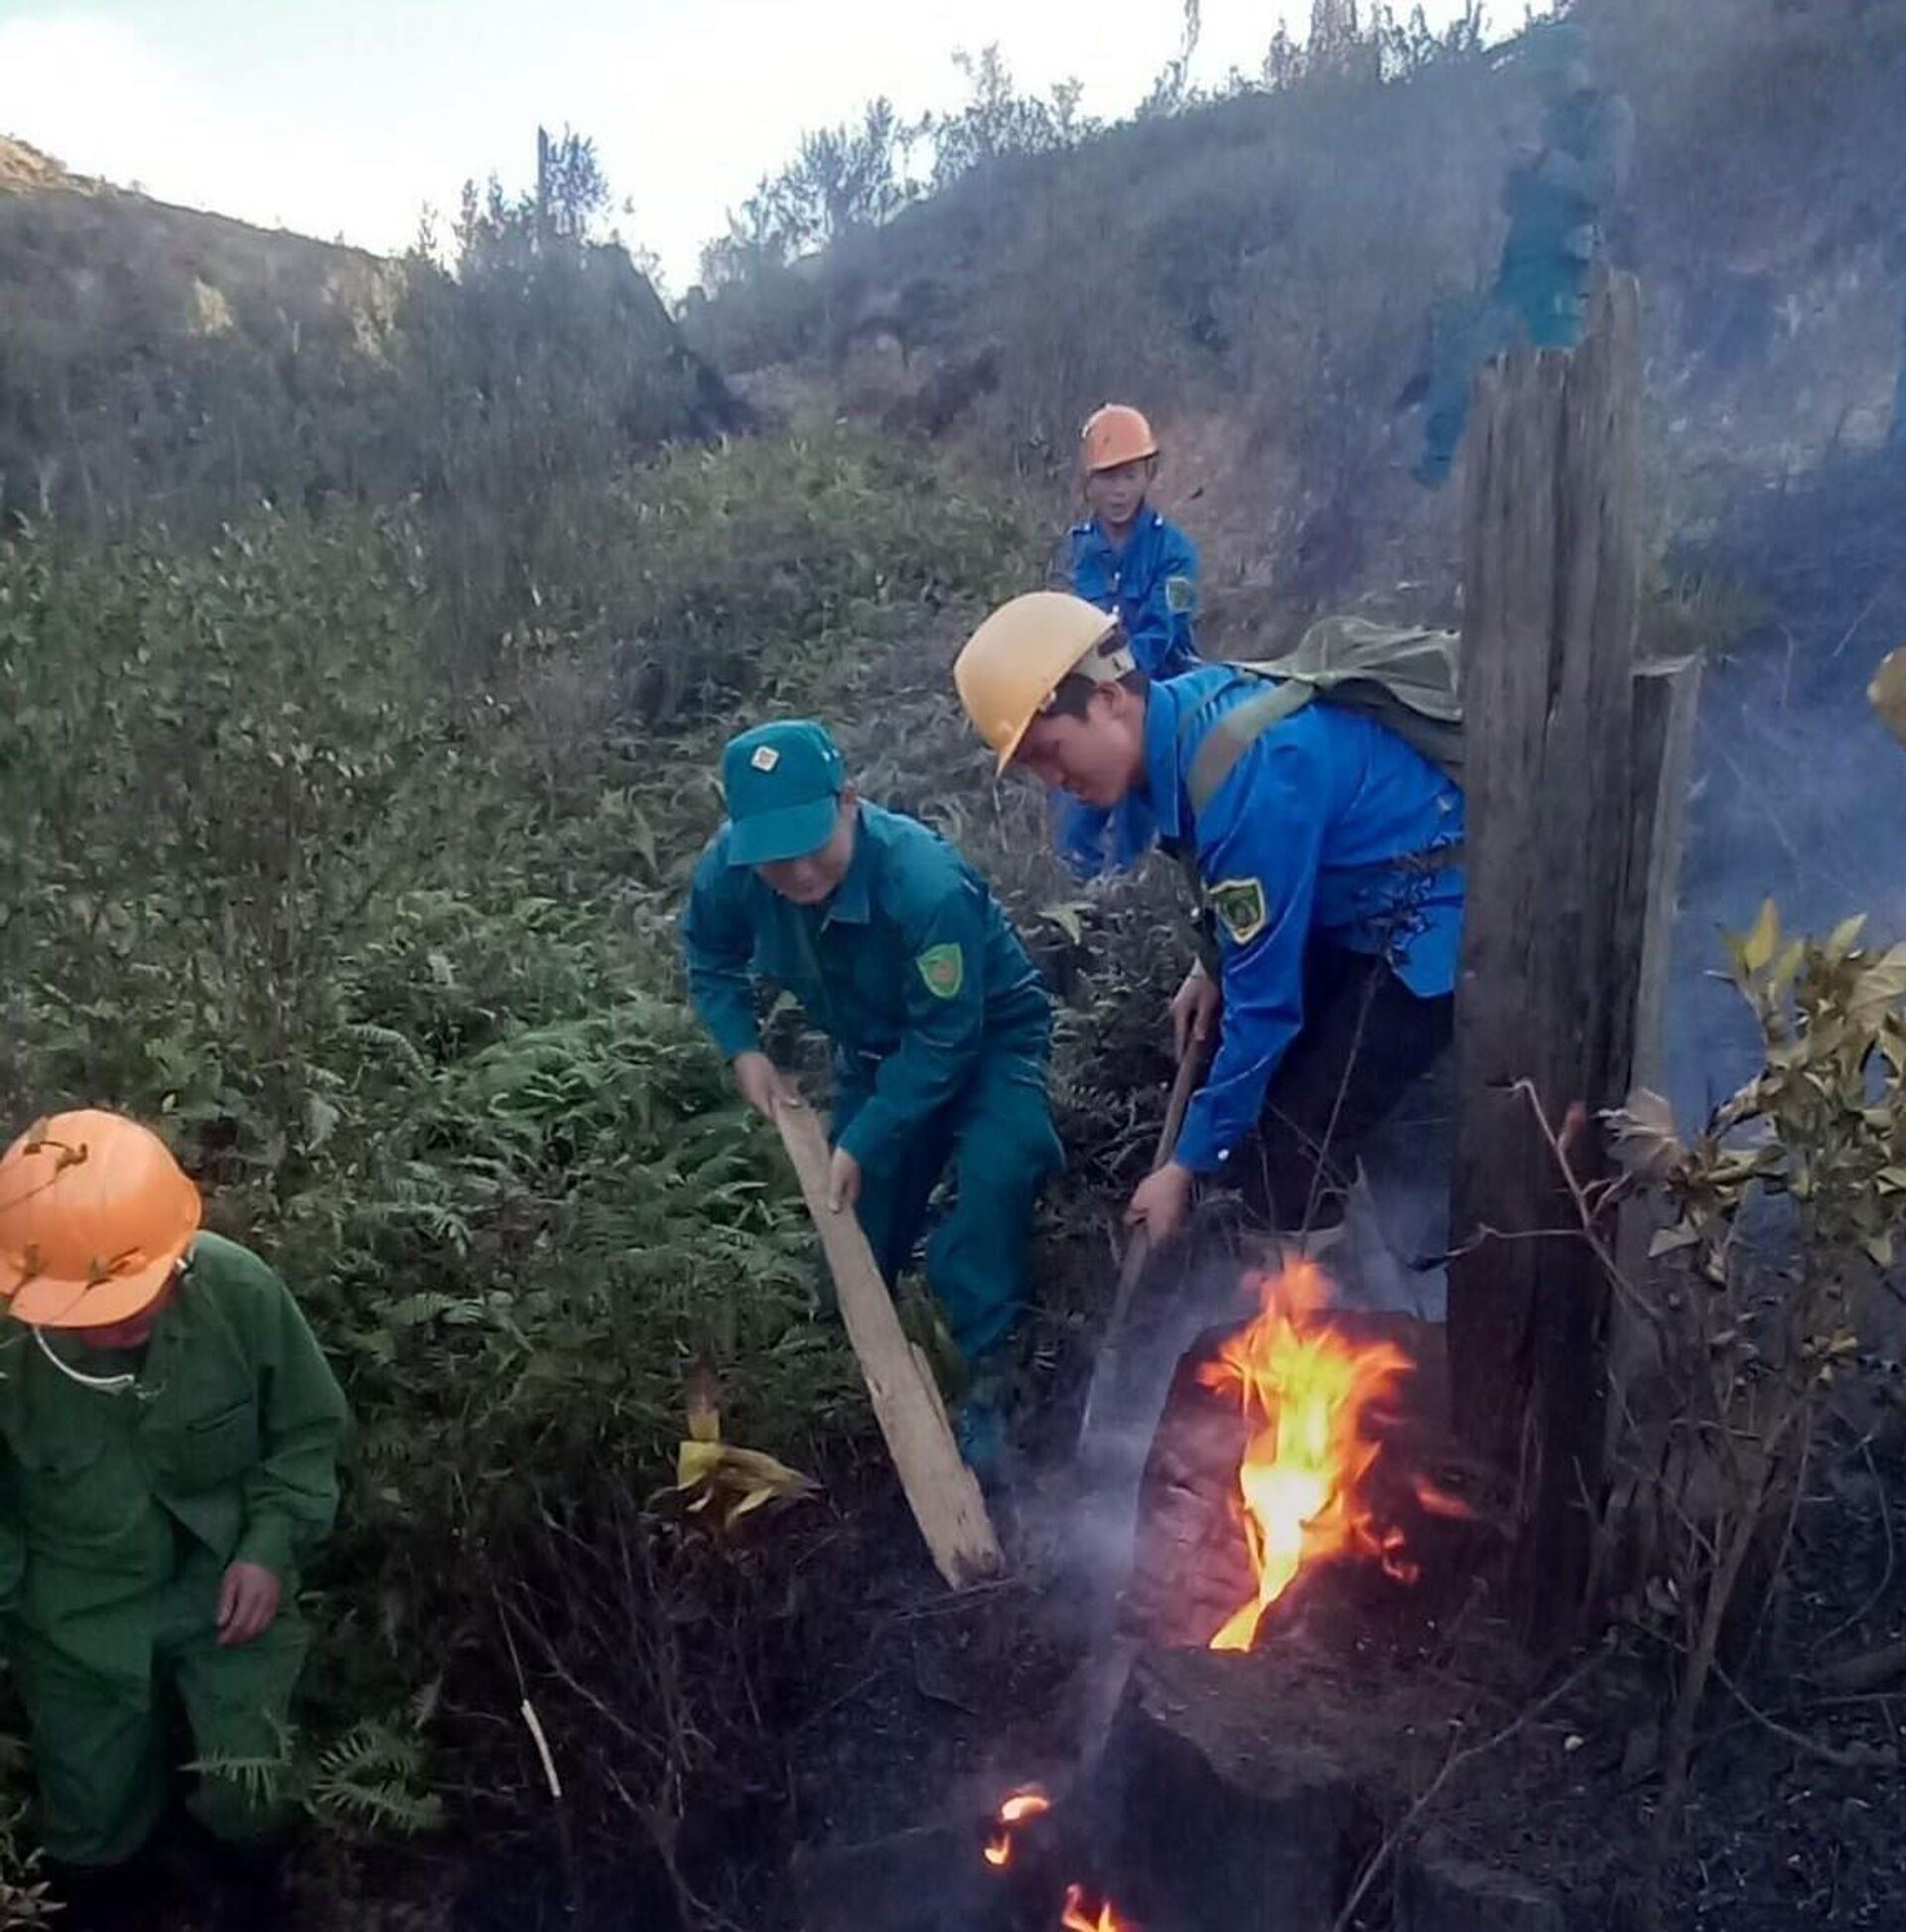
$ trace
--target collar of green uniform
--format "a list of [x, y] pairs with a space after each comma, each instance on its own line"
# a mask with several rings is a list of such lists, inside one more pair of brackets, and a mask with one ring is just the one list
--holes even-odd
[[866, 806], [863, 802], [856, 811], [854, 852], [848, 870], [823, 910], [823, 923], [867, 924], [871, 913], [871, 874], [873, 858], [870, 848], [872, 841]]

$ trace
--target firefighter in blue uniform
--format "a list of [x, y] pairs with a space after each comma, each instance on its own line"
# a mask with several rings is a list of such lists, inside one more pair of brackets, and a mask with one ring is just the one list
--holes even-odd
[[1281, 1228], [1311, 1231], [1338, 1218], [1359, 1146], [1449, 1039], [1462, 904], [1463, 794], [1435, 764], [1375, 718], [1329, 702], [1302, 703], [1280, 681], [1221, 664], [1157, 682], [1140, 670], [1118, 623], [1076, 598], [1037, 592], [996, 611], [962, 650], [955, 677], [969, 717], [1000, 759], [1101, 810], [1142, 796], [1164, 843], [1195, 869], [1215, 926], [1213, 965], [1194, 968], [1172, 1007], [1180, 1051], [1215, 1025], [1219, 1039], [1211, 1066], [1188, 1108], [1174, 1158], [1143, 1182], [1128, 1215], [1160, 1237], [1179, 1225], [1198, 1177], [1227, 1173], [1256, 1131], [1265, 1190]]
[[[1088, 419], [1081, 433], [1081, 467], [1089, 518], [1070, 529], [1049, 581], [1119, 620], [1140, 667], [1152, 678], [1170, 678], [1198, 665], [1195, 632], [1199, 557], [1189, 539], [1150, 504], [1149, 493], [1160, 463], [1157, 440], [1146, 416], [1127, 404], [1106, 404]], [[1061, 858], [1083, 880], [1131, 868], [1153, 843], [1153, 829], [1141, 800], [1135, 799], [1111, 815], [1065, 800], [1056, 807], [1056, 840]]]
[[1037, 1194], [1062, 1161], [1046, 1094], [1050, 999], [1013, 926], [986, 885], [957, 852], [919, 822], [860, 799], [827, 731], [812, 721], [781, 721], [745, 731], [726, 747], [722, 766], [727, 818], [698, 865], [681, 927], [693, 1002], [752, 1107], [766, 1118], [798, 1098], [762, 1049], [754, 1000], [757, 981], [785, 988], [832, 1043], [835, 1082], [830, 1206], [855, 1209], [889, 1284], [911, 1259], [936, 1184], [950, 1167], [956, 1198], [926, 1244], [925, 1273], [968, 1368], [969, 1392], [959, 1414], [962, 1447], [983, 1474], [1002, 1449], [1003, 1347], [1027, 1295], [1029, 1245]]

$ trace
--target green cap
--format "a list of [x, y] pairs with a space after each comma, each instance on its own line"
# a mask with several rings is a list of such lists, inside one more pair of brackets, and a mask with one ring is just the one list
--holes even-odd
[[722, 778], [730, 826], [729, 861], [732, 866], [753, 866], [804, 857], [826, 843], [833, 831], [846, 772], [842, 757], [825, 728], [811, 720], [790, 720], [756, 726], [731, 740], [723, 754]]

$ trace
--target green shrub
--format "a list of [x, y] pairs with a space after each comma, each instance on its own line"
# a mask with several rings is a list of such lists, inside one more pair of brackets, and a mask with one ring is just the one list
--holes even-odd
[[[206, 1186], [213, 1224], [257, 1246], [292, 1282], [348, 1388], [356, 1424], [338, 1538], [313, 1581], [327, 1598], [308, 1748], [284, 1772], [318, 1800], [327, 1755], [382, 1738], [388, 1821], [417, 1820], [406, 1730], [377, 1730], [426, 1677], [450, 1672], [460, 1710], [484, 1707], [512, 1672], [505, 1636], [602, 1587], [600, 1526], [640, 1557], [639, 1613], [658, 1620], [686, 1574], [721, 1593], [705, 1532], [675, 1528], [663, 1503], [690, 1368], [715, 1370], [729, 1439], [824, 1469], [869, 1429], [864, 1394], [840, 1332], [816, 1316], [817, 1254], [792, 1180], [683, 1002], [672, 924], [689, 868], [720, 815], [712, 757], [737, 708], [848, 710], [849, 737], [891, 730], [895, 715], [863, 708], [852, 666], [890, 666], [964, 790], [973, 748], [927, 647], [943, 652], [990, 598], [1022, 582], [1036, 553], [1021, 510], [924, 450], [845, 437], [677, 452], [599, 490], [552, 494], [534, 623], [511, 623], [485, 653], [445, 585], [461, 559], [433, 517], [258, 514], [204, 544], [153, 530], [90, 546], [41, 532], [0, 546], [0, 673], [14, 698], [0, 769], [0, 1099], [12, 1124], [72, 1101], [120, 1106], [160, 1124]], [[653, 1737], [643, 1803], [676, 1804], [704, 1713], [730, 1696], [686, 1647], [659, 1639], [644, 1666], [682, 1727]], [[471, 1737], [454, 1730], [441, 1744], [446, 1775], [469, 1781]]]

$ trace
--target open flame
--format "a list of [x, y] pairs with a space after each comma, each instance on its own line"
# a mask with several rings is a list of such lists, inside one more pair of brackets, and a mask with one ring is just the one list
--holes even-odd
[[[982, 1851], [987, 1865], [1000, 1872], [1012, 1867], [1016, 1853], [1015, 1829], [1051, 1811], [1053, 1802], [1044, 1788], [1036, 1783], [1018, 1787], [1001, 1801], [995, 1813], [995, 1830]], [[1085, 1888], [1075, 1882], [1066, 1886], [1061, 1917], [1063, 1932], [1143, 1932], [1136, 1922], [1119, 1914], [1109, 1899], [1100, 1903], [1095, 1914], [1087, 1907]]]
[[1011, 1864], [1014, 1852], [1013, 1832], [1016, 1827], [1050, 1810], [1052, 1801], [1042, 1786], [1032, 1784], [1018, 1788], [1003, 1799], [996, 1812], [996, 1830], [982, 1851], [987, 1863], [996, 1869], [1007, 1869]]
[[1413, 1582], [1417, 1573], [1405, 1555], [1401, 1531], [1374, 1523], [1363, 1487], [1382, 1446], [1366, 1427], [1372, 1412], [1387, 1403], [1416, 1364], [1392, 1342], [1352, 1343], [1317, 1317], [1329, 1308], [1328, 1284], [1315, 1263], [1301, 1259], [1263, 1281], [1262, 1312], [1198, 1372], [1205, 1385], [1238, 1398], [1251, 1431], [1239, 1470], [1239, 1503], [1258, 1591], [1210, 1639], [1214, 1650], [1249, 1650], [1265, 1610], [1282, 1596], [1305, 1565], [1334, 1556], [1360, 1554], [1375, 1557], [1391, 1575]]
[[1084, 1889], [1078, 1884], [1068, 1884], [1060, 1923], [1066, 1932], [1142, 1932], [1137, 1922], [1120, 1915], [1109, 1900], [1102, 1902], [1095, 1917], [1086, 1909]]

